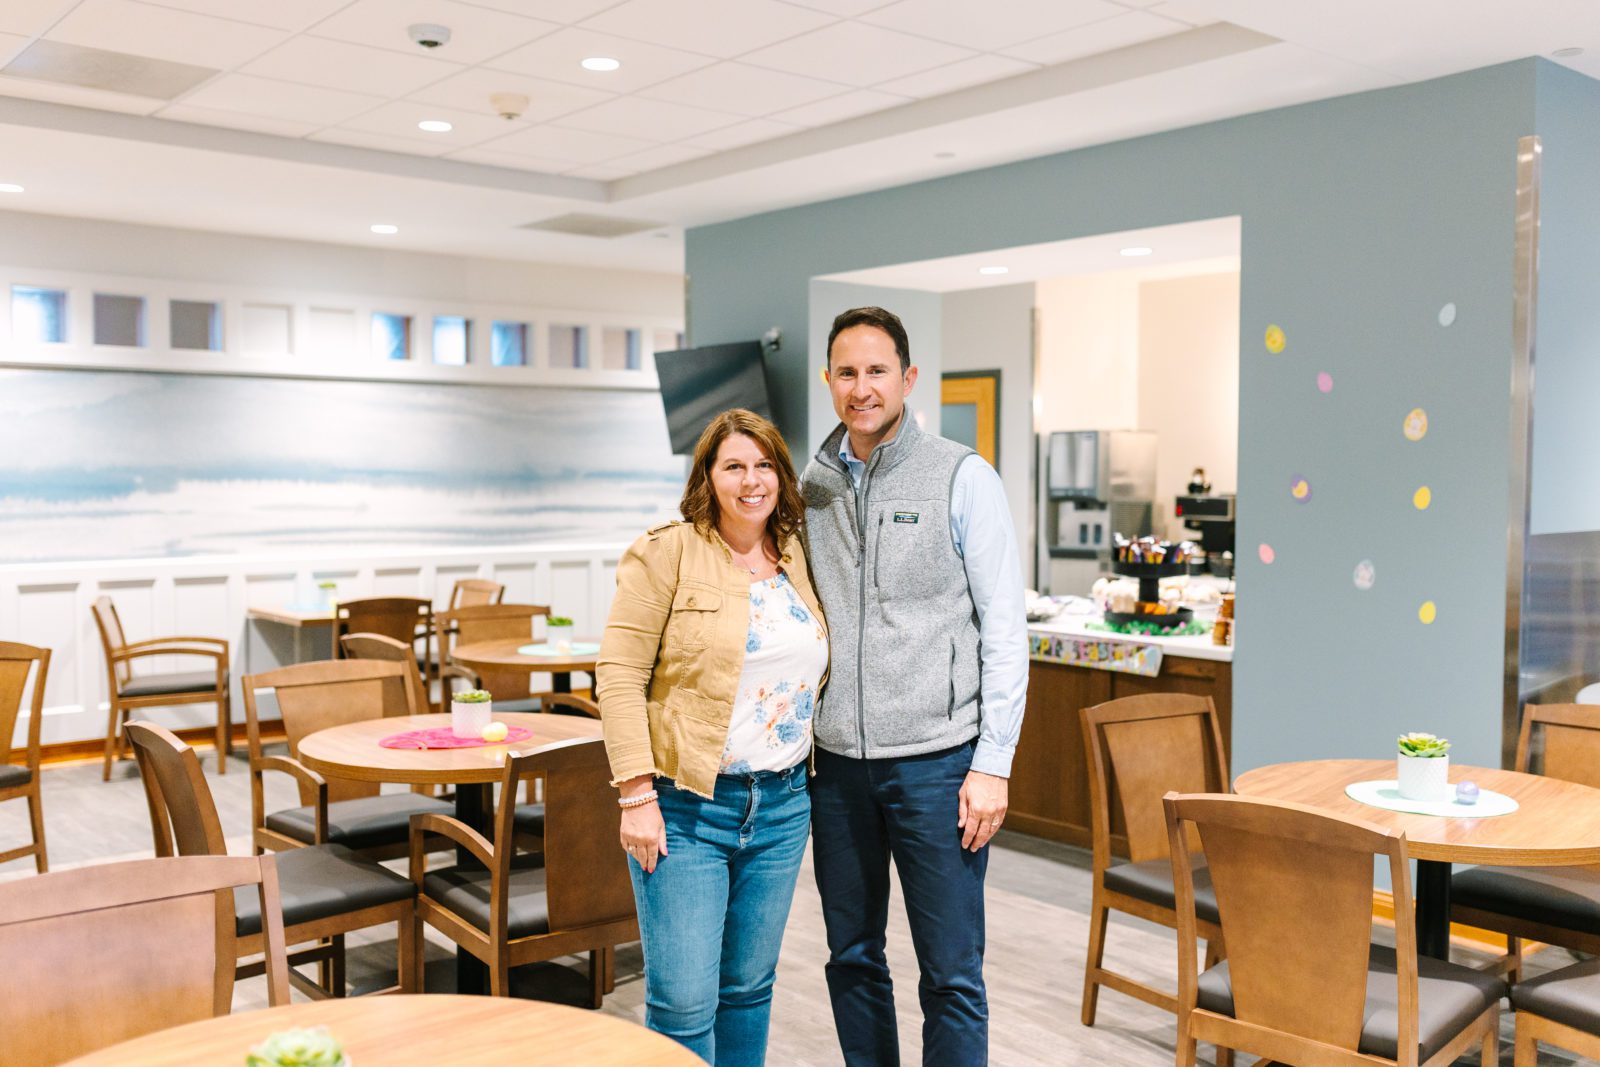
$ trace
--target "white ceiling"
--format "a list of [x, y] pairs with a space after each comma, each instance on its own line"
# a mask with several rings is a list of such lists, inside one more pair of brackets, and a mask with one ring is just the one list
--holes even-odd
[[[0, 74], [0, 181], [25, 185], [25, 194], [0, 196], [0, 208], [503, 257], [680, 271], [684, 227], [1274, 107], [1411, 81], [1573, 46], [1588, 52], [1558, 61], [1600, 77], [1600, 22], [1587, 0], [1144, 0], [340, 0], [0, 0], [0, 68], [41, 40], [197, 67], [195, 85], [170, 101]], [[526, 231], [522, 224], [574, 210], [660, 221], [659, 231], [605, 241]], [[408, 24], [441, 22], [453, 31], [449, 44], [428, 52], [410, 41]], [[488, 98], [495, 92], [525, 93], [531, 104], [518, 121], [499, 119]], [[613, 73], [584, 71], [579, 60], [600, 54], [622, 61]], [[419, 131], [424, 117], [453, 122], [448, 135]], [[381, 238], [367, 231], [373, 221], [398, 224], [401, 233]]]

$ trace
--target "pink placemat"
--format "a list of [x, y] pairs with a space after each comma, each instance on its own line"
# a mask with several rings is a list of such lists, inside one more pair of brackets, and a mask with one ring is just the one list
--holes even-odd
[[453, 749], [501, 745], [520, 742], [531, 738], [531, 731], [525, 728], [512, 726], [504, 739], [492, 743], [479, 738], [462, 738], [455, 736], [449, 727], [416, 730], [385, 737], [379, 742], [381, 747], [392, 749]]

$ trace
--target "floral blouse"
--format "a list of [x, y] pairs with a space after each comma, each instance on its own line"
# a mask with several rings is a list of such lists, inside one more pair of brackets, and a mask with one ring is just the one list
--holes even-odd
[[787, 769], [807, 759], [810, 751], [817, 690], [828, 662], [827, 634], [787, 578], [782, 572], [773, 578], [749, 584], [750, 616], [743, 667], [719, 772], [739, 774], [755, 771]]

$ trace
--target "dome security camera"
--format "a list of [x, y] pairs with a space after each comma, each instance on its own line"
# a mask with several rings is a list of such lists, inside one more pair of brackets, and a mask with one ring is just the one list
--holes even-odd
[[425, 49], [432, 50], [447, 44], [451, 39], [452, 33], [448, 27], [436, 24], [419, 23], [408, 26], [409, 37], [417, 44]]

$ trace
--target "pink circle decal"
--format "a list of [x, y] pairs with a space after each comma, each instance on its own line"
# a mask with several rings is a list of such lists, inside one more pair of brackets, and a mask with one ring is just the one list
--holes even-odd
[[1316, 380], [1317, 387], [1320, 392], [1326, 394], [1331, 392], [1333, 388], [1333, 379], [1330, 373], [1324, 371], [1319, 373]]
[[1269, 565], [1273, 563], [1275, 559], [1275, 552], [1271, 545], [1265, 543], [1261, 543], [1258, 548], [1258, 556], [1261, 562]]

